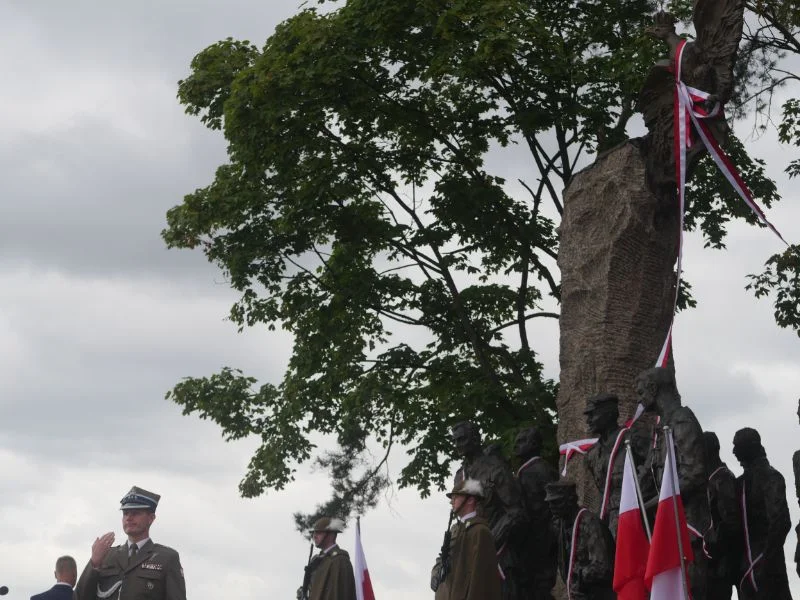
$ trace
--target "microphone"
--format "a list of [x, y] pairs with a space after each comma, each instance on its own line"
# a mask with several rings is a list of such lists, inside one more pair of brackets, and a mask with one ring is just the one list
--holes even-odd
[[7, 586], [0, 586], [0, 595], [5, 595], [8, 593], [9, 589]]

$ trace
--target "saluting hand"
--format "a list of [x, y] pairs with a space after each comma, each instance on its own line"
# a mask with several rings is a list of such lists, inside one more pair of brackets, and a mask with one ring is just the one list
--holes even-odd
[[92, 545], [91, 559], [91, 563], [94, 568], [99, 568], [102, 564], [104, 559], [110, 550], [115, 538], [115, 534], [112, 532], [108, 532], [97, 538]]

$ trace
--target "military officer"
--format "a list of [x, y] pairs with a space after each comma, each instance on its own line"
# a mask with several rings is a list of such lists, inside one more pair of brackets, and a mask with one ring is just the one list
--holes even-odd
[[344, 522], [340, 519], [328, 517], [322, 517], [316, 521], [310, 531], [315, 546], [320, 549], [320, 553], [316, 554], [306, 568], [306, 574], [303, 587], [298, 590], [297, 596], [302, 600], [356, 600], [356, 589], [353, 569], [347, 552], [341, 549], [336, 542], [337, 535], [344, 530]]
[[150, 538], [150, 528], [156, 517], [155, 512], [160, 499], [159, 495], [134, 486], [121, 500], [122, 524], [127, 540], [124, 544], [113, 546], [114, 532], [109, 532], [96, 539], [92, 546], [91, 557], [78, 581], [76, 590], [77, 600], [103, 600], [110, 598], [117, 600], [186, 600], [185, 580], [178, 553], [173, 549], [153, 542]]

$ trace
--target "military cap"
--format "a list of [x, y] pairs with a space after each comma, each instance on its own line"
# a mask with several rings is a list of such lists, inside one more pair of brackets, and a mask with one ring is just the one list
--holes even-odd
[[310, 533], [325, 532], [341, 533], [345, 527], [345, 523], [341, 519], [329, 517], [320, 517], [313, 525], [309, 531]]
[[584, 414], [588, 414], [599, 408], [601, 408], [611, 403], [618, 405], [618, 398], [615, 394], [609, 393], [603, 393], [592, 396], [588, 399], [585, 407]]
[[761, 437], [757, 430], [749, 427], [745, 427], [737, 431], [734, 436], [733, 443], [734, 445], [751, 446], [761, 445]]
[[559, 480], [559, 481], [548, 483], [546, 486], [546, 494], [545, 501], [549, 502], [555, 500], [571, 496], [577, 497], [576, 486], [574, 482], [567, 480]]
[[156, 494], [133, 485], [131, 489], [120, 501], [121, 505], [120, 510], [137, 509], [146, 509], [154, 513], [160, 499], [160, 495]]
[[446, 494], [449, 498], [456, 495], [472, 496], [478, 498], [483, 498], [484, 494], [483, 487], [480, 481], [473, 479], [464, 479], [456, 484], [451, 492]]

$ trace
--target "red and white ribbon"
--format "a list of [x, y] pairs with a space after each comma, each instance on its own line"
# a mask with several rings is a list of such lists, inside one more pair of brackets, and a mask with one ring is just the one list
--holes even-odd
[[623, 439], [628, 429], [629, 428], [623, 427], [618, 434], [613, 447], [609, 459], [602, 498], [600, 516], [601, 520], [606, 518], [610, 496], [611, 483], [613, 470], [617, 453]]
[[[675, 312], [681, 282], [685, 199], [685, 187], [687, 166], [686, 151], [698, 142], [692, 136], [694, 131], [720, 170], [739, 195], [756, 215], [758, 219], [777, 235], [785, 244], [786, 242], [778, 231], [767, 219], [763, 211], [755, 201], [751, 192], [744, 182], [730, 159], [720, 147], [705, 119], [720, 117], [723, 108], [718, 104], [708, 111], [702, 106], [709, 97], [709, 93], [687, 86], [681, 79], [682, 54], [687, 40], [683, 40], [678, 44], [674, 67], [676, 85], [674, 97], [674, 145], [680, 229], [679, 227], [678, 254], [676, 270], [677, 276], [671, 322], [656, 363], [656, 367], [666, 367], [670, 355]], [[693, 131], [689, 124], [695, 125]]]
[[519, 467], [516, 473], [516, 477], [519, 478], [520, 475], [526, 468], [532, 464], [537, 460], [541, 460], [541, 456], [535, 456], [529, 459]]
[[758, 593], [758, 588], [753, 571], [755, 566], [763, 557], [763, 553], [759, 555], [753, 560], [749, 531], [746, 503], [746, 484], [743, 480], [740, 499], [744, 538], [748, 567], [740, 581], [740, 588], [747, 579], [752, 586], [754, 591]]
[[588, 438], [564, 443], [560, 445], [559, 450], [560, 454], [565, 456], [564, 467], [562, 471], [562, 476], [566, 476], [567, 472], [567, 466], [574, 453], [585, 454], [600, 438]]
[[583, 514], [588, 511], [586, 508], [581, 508], [576, 516], [572, 531], [572, 536], [570, 548], [570, 552], [566, 584], [568, 600], [572, 600], [571, 593], [571, 583], [575, 559], [577, 552], [577, 543], [579, 532], [579, 524]]

